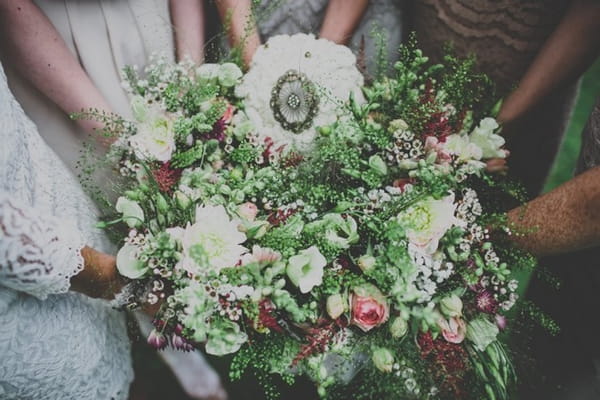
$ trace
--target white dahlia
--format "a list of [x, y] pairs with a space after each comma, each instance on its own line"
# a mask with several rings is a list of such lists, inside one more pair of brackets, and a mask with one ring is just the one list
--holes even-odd
[[351, 93], [361, 102], [362, 96], [363, 77], [356, 65], [356, 58], [348, 48], [324, 39], [316, 39], [313, 35], [297, 34], [292, 36], [282, 35], [271, 37], [268, 42], [257, 50], [249, 70], [236, 89], [236, 94], [245, 100], [245, 111], [261, 140], [269, 137], [278, 145], [286, 145], [287, 149], [306, 151], [310, 149], [316, 135], [316, 128], [332, 123], [344, 113], [342, 105], [347, 102]]

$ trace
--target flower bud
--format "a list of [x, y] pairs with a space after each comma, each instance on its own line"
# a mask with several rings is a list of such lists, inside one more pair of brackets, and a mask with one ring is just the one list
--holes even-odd
[[176, 191], [174, 194], [175, 200], [178, 207], [182, 210], [186, 210], [191, 204], [191, 199], [181, 191]]
[[362, 256], [358, 259], [357, 265], [364, 273], [368, 273], [370, 271], [375, 267], [376, 261], [375, 257], [372, 256], [367, 254]]
[[368, 162], [371, 169], [375, 171], [378, 174], [383, 176], [387, 175], [388, 170], [387, 167], [386, 163], [384, 161], [381, 157], [377, 155], [374, 155], [370, 157]]
[[406, 320], [405, 320], [401, 317], [396, 317], [390, 326], [390, 330], [392, 337], [396, 338], [397, 339], [401, 338], [407, 333], [408, 329], [408, 324]]
[[462, 315], [462, 311], [463, 305], [461, 300], [456, 294], [452, 294], [445, 297], [440, 301], [440, 310], [446, 317], [450, 318], [454, 317], [458, 317]]
[[161, 350], [165, 348], [166, 347], [168, 342], [167, 339], [164, 334], [163, 334], [155, 329], [153, 329], [150, 333], [147, 339], [147, 343], [152, 347], [157, 350]]
[[342, 315], [345, 310], [346, 306], [344, 302], [343, 298], [341, 294], [334, 294], [327, 297], [326, 308], [327, 312], [330, 317], [334, 320], [338, 318]]
[[181, 336], [177, 334], [173, 333], [171, 337], [171, 341], [172, 345], [175, 349], [184, 351], [185, 352], [192, 351], [193, 347], [191, 343]]
[[394, 358], [391, 352], [386, 348], [377, 348], [373, 350], [372, 360], [376, 368], [382, 372], [388, 373], [392, 371], [394, 362]]
[[163, 195], [159, 193], [158, 192], [155, 196], [155, 200], [157, 208], [159, 212], [164, 214], [168, 212], [169, 210], [169, 206], [167, 201]]

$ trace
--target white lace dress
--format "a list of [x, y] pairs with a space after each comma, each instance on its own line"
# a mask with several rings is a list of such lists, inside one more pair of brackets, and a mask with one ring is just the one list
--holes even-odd
[[99, 230], [94, 229], [96, 210], [66, 167], [42, 140], [36, 129], [8, 90], [5, 75], [0, 67], [0, 270], [0, 399], [42, 400], [126, 399], [133, 374], [124, 314], [111, 309], [106, 301], [92, 299], [69, 291], [69, 279], [83, 268], [80, 248], [87, 245], [102, 251], [111, 251], [110, 245]]

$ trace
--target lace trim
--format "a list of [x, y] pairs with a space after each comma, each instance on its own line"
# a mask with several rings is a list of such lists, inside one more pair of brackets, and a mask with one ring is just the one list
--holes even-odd
[[51, 294], [65, 293], [70, 289], [70, 278], [82, 271], [84, 267], [84, 261], [80, 250], [85, 246], [76, 230], [48, 214], [32, 207], [24, 209], [16, 205], [14, 201], [4, 196], [0, 196], [0, 231], [2, 235], [2, 240], [0, 244], [0, 275], [3, 285], [15, 290], [24, 292], [44, 300]]

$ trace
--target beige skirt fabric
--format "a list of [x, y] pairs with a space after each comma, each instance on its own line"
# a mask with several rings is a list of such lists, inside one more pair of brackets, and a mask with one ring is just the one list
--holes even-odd
[[[158, 53], [174, 60], [173, 38], [167, 0], [37, 0], [36, 3], [50, 20], [99, 90], [105, 97], [115, 112], [127, 117], [130, 115], [128, 96], [121, 86], [121, 70], [127, 65], [136, 65], [143, 68], [151, 54]], [[84, 142], [89, 141], [88, 137], [64, 112], [17, 74], [11, 67], [11, 59], [3, 59], [11, 89], [29, 117], [35, 122], [42, 137], [67, 165], [71, 169], [76, 172], [76, 164], [80, 160]]]

